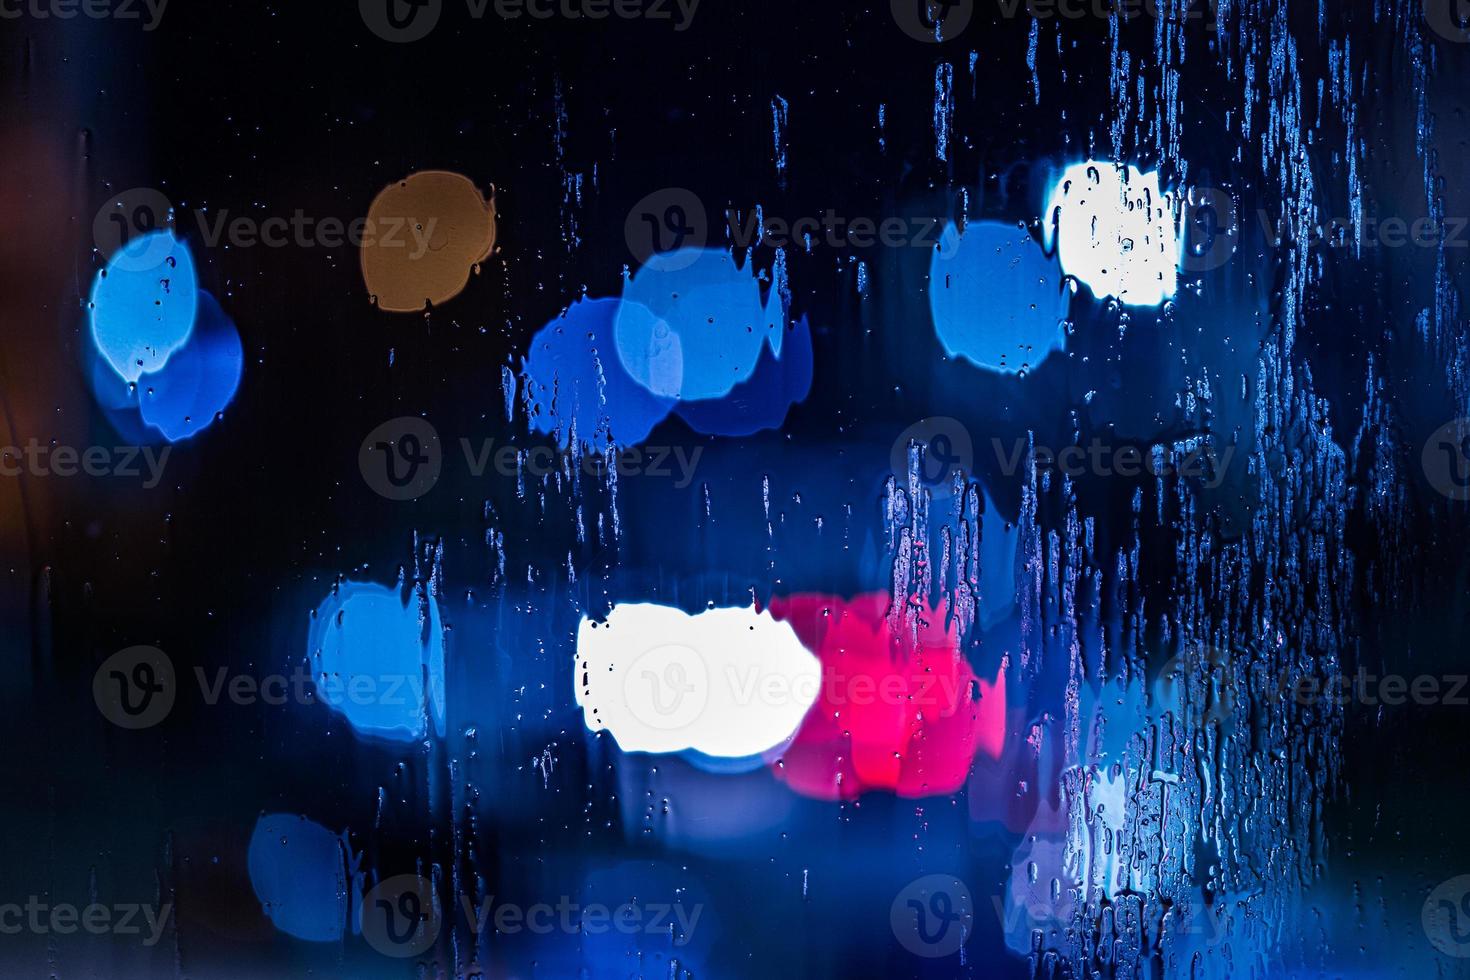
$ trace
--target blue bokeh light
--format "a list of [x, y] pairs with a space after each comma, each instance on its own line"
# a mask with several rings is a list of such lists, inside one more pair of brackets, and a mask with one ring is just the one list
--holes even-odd
[[445, 731], [444, 631], [436, 598], [429, 597], [417, 602], [415, 594], [401, 599], [398, 589], [373, 583], [345, 582], [317, 608], [309, 635], [308, 653], [319, 699], [345, 718], [359, 734], [395, 741], [411, 741], [423, 738], [431, 730], [440, 737]]
[[767, 344], [779, 357], [783, 341], [784, 314], [779, 296], [771, 289], [763, 305], [761, 283], [751, 266], [741, 269], [730, 252], [716, 249], [688, 249], [656, 255], [623, 285], [625, 303], [616, 318], [616, 345], [626, 371], [635, 381], [657, 396], [684, 399], [720, 399], [754, 374], [762, 348]]
[[971, 222], [960, 236], [953, 227], [947, 227], [930, 263], [929, 300], [937, 335], [949, 355], [963, 357], [984, 368], [1009, 374], [1037, 366], [1050, 352], [1061, 348], [1069, 298], [1062, 286], [1063, 273], [1055, 258], [1048, 257], [1030, 235], [1015, 226], [992, 222]]
[[[535, 334], [522, 370], [531, 411], [531, 424], [536, 431], [555, 434], [558, 444], [565, 446], [571, 442], [573, 427], [580, 447], [602, 452], [611, 444], [623, 449], [641, 443], [668, 413], [675, 400], [655, 395], [628, 375], [619, 357], [614, 336], [614, 325], [625, 302], [613, 299], [581, 299]], [[653, 315], [632, 310], [629, 316]]]
[[144, 372], [158, 372], [189, 339], [196, 318], [198, 287], [193, 259], [186, 245], [173, 237], [171, 232], [163, 231], [139, 236], [120, 249], [95, 279], [91, 294], [90, 326], [94, 344], [115, 372], [126, 381], [135, 383]]

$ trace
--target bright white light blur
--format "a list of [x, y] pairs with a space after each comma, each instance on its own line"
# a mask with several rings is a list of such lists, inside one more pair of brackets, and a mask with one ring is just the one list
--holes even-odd
[[750, 608], [717, 608], [692, 616], [678, 609], [651, 604], [628, 604], [615, 607], [603, 625], [584, 619], [579, 626], [577, 645], [576, 697], [590, 731], [610, 730], [624, 752], [675, 753], [692, 749], [713, 757], [740, 758], [755, 755], [780, 745], [794, 734], [821, 690], [821, 663], [803, 646], [790, 625]]
[[1055, 243], [1063, 271], [1088, 286], [1098, 298], [1115, 298], [1126, 305], [1155, 306], [1175, 295], [1180, 252], [1172, 199], [1161, 191], [1158, 172], [1144, 173], [1132, 166], [1092, 160], [1067, 168], [1053, 189], [1044, 217], [1044, 238], [1049, 249]]

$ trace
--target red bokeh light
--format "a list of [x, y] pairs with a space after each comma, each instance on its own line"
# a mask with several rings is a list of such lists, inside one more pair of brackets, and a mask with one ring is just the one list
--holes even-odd
[[977, 752], [999, 759], [1005, 742], [1005, 681], [1002, 669], [993, 683], [977, 679], [961, 650], [958, 627], [937, 610], [913, 627], [889, 620], [890, 597], [885, 592], [845, 599], [812, 593], [772, 600], [769, 610], [776, 619], [788, 622], [822, 664], [822, 690], [790, 745], [770, 759], [775, 774], [802, 795], [827, 800], [851, 800], [868, 791], [888, 791], [907, 798], [955, 793], [964, 783]]

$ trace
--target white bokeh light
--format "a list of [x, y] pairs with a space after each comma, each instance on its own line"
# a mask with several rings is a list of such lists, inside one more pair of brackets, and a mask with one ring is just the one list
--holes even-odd
[[609, 730], [625, 752], [674, 753], [691, 749], [713, 757], [742, 758], [762, 753], [783, 743], [795, 733], [820, 692], [821, 668], [818, 659], [802, 645], [791, 626], [753, 608], [717, 608], [692, 616], [679, 609], [652, 604], [626, 604], [615, 607], [603, 623], [582, 619], [577, 638], [576, 698], [590, 731]]
[[1067, 167], [1053, 188], [1043, 220], [1046, 247], [1055, 247], [1064, 272], [1089, 287], [1098, 298], [1114, 298], [1127, 305], [1155, 306], [1175, 295], [1180, 251], [1172, 199], [1161, 190], [1158, 173], [1103, 161], [1088, 161]]

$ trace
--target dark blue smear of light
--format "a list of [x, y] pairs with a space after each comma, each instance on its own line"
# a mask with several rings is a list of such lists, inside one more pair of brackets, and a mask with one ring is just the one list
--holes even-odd
[[317, 942], [330, 942], [342, 939], [351, 903], [351, 877], [342, 840], [324, 828], [300, 816], [288, 814], [263, 814], [257, 821], [248, 846], [248, 869], [251, 882], [264, 912], [278, 930], [297, 938]]
[[567, 446], [575, 429], [577, 442], [598, 452], [610, 443], [624, 449], [642, 442], [667, 415], [675, 400], [655, 395], [635, 381], [624, 368], [617, 351], [613, 328], [623, 302], [615, 299], [581, 299], [535, 334], [522, 369], [530, 410], [531, 423], [536, 431], [555, 434], [558, 444]]
[[243, 367], [243, 350], [237, 328], [209, 293], [200, 291], [193, 334], [160, 371], [143, 374], [139, 381], [139, 403], [142, 419], [173, 442], [188, 438], [207, 428], [230, 403], [238, 389]]
[[675, 411], [694, 430], [704, 435], [747, 436], [760, 431], [779, 428], [784, 422], [791, 407], [803, 401], [810, 391], [813, 374], [813, 352], [809, 326], [804, 316], [788, 332], [780, 355], [762, 347], [753, 375], [738, 384], [724, 398], [705, 400], [687, 400], [679, 403]]

